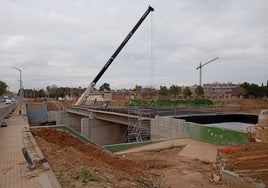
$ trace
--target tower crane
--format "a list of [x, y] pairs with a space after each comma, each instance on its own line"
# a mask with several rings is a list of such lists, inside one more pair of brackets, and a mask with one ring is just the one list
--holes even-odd
[[218, 59], [219, 59], [219, 57], [215, 57], [217, 58], [214, 58], [207, 62], [203, 64], [202, 65], [200, 61], [200, 65], [196, 68], [198, 70], [199, 68], [199, 84], [202, 88], [202, 67], [203, 67], [208, 64]]
[[117, 56], [126, 44], [128, 41], [139, 27], [141, 24], [145, 19], [151, 11], [154, 11], [154, 7], [153, 9], [150, 5], [148, 8], [140, 19], [134, 27], [130, 32], [125, 38], [121, 44], [120, 45], [107, 62], [94, 79], [90, 84], [84, 93], [83, 93], [75, 104], [76, 105], [81, 105], [85, 103], [86, 103], [87, 98], [89, 94], [93, 89], [99, 79], [101, 78], [105, 71], [106, 71], [113, 61]]

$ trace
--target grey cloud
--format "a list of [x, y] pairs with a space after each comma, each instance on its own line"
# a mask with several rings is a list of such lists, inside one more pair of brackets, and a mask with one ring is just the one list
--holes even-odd
[[[17, 66], [23, 70], [25, 80], [23, 85], [28, 88], [40, 88], [55, 84], [60, 86], [87, 87], [88, 85], [139, 19], [150, 3], [155, 8], [154, 17], [154, 80], [155, 86], [176, 84], [191, 85], [198, 83], [198, 72], [196, 68], [200, 61], [204, 62], [220, 55], [219, 61], [205, 67], [203, 81], [207, 83], [216, 81], [223, 82], [231, 81], [237, 83], [245, 81], [258, 83], [265, 82], [267, 78], [268, 66], [267, 62], [268, 38], [268, 28], [266, 19], [268, 15], [268, 4], [266, 0], [240, 0], [234, 1], [230, 0], [222, 1], [207, 0], [202, 2], [193, 0], [181, 1], [174, 0], [166, 2], [158, 0], [145, 2], [141, 0], [133, 1], [120, 0], [112, 3], [108, 0], [94, 1], [23, 1], [7, 1], [1, 2], [0, 11], [0, 22], [1, 26], [0, 33], [0, 80], [5, 80], [12, 90], [19, 88], [16, 79], [18, 73], [10, 67]], [[151, 18], [150, 14], [111, 66], [100, 80], [99, 85], [105, 82], [110, 83], [112, 88], [129, 88], [137, 84], [147, 86], [151, 84], [151, 64], [150, 59], [151, 45]]]

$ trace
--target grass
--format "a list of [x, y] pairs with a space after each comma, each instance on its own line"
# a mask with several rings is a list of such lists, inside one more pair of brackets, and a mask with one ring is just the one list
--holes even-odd
[[100, 182], [100, 180], [93, 175], [90, 171], [86, 169], [82, 169], [82, 171], [80, 173], [73, 177], [75, 180], [80, 180], [85, 184], [89, 182]]
[[99, 180], [92, 174], [86, 169], [83, 169], [81, 173], [82, 175], [82, 181], [85, 183], [90, 182], [88, 181], [95, 182], [99, 182]]

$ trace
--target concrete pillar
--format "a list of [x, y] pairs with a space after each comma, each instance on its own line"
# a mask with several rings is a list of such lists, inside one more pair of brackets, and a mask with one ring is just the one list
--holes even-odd
[[58, 112], [56, 116], [56, 121], [57, 125], [64, 124], [77, 131], [77, 132], [81, 133], [81, 120], [82, 116], [77, 115], [65, 112]]
[[105, 145], [116, 144], [121, 143], [124, 133], [127, 128], [127, 126], [102, 120], [99, 120], [91, 116], [92, 117], [81, 119], [81, 134], [82, 134], [94, 142], [100, 145]]

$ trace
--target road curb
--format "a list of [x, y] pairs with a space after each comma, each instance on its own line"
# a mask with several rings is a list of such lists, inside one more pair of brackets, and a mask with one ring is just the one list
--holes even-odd
[[38, 163], [38, 167], [34, 169], [27, 172], [26, 177], [34, 177], [31, 180], [38, 183], [42, 188], [61, 188], [61, 186], [58, 181], [51, 167], [45, 158], [45, 157], [40, 149], [33, 136], [31, 132], [29, 127], [24, 127], [22, 133], [22, 137], [24, 145], [27, 149], [32, 159], [35, 163]]

